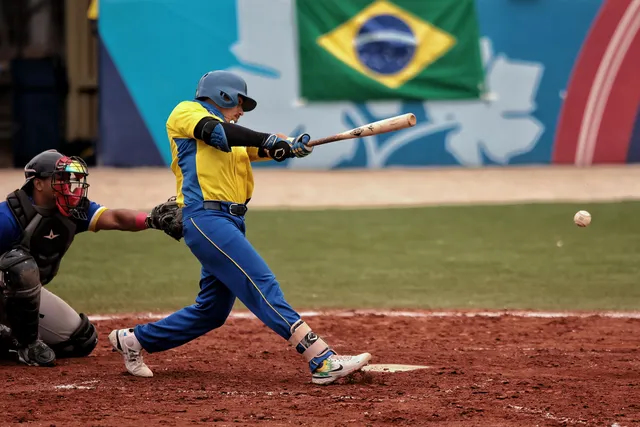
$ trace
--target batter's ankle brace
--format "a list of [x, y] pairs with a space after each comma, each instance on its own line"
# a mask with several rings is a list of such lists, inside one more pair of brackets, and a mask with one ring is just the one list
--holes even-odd
[[291, 336], [288, 341], [292, 345], [296, 348], [297, 352], [303, 355], [307, 362], [311, 362], [314, 358], [321, 357], [331, 350], [325, 341], [316, 335], [304, 321], [298, 320], [291, 328]]

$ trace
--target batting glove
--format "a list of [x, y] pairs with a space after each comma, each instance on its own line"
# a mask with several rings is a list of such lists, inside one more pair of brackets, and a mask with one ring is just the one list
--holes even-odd
[[289, 138], [291, 145], [293, 156], [299, 158], [308, 156], [312, 152], [314, 147], [310, 147], [306, 145], [310, 140], [310, 135], [305, 133], [300, 135], [294, 139], [293, 138]]
[[271, 158], [279, 162], [286, 160], [288, 158], [292, 157], [292, 148], [289, 142], [275, 134], [271, 134], [264, 143], [262, 147]]

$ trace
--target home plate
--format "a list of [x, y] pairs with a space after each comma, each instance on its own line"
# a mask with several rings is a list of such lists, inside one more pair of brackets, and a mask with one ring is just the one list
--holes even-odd
[[392, 373], [399, 372], [403, 372], [431, 368], [428, 366], [413, 365], [393, 364], [370, 364], [362, 368], [362, 371], [377, 372], [388, 372]]

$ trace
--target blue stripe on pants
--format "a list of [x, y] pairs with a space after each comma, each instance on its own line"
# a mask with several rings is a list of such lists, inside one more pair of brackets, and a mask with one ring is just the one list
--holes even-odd
[[201, 290], [195, 305], [186, 307], [158, 322], [135, 326], [135, 334], [145, 350], [152, 352], [170, 349], [194, 339], [223, 324], [229, 313], [233, 304], [233, 295], [240, 299], [260, 320], [282, 337], [288, 340], [291, 334], [290, 327], [301, 318], [285, 300], [279, 285], [268, 266], [245, 237], [245, 225], [243, 217], [235, 217], [223, 212], [215, 211], [203, 211], [184, 221], [184, 239], [194, 255], [198, 258], [203, 266], [203, 279], [201, 283]]

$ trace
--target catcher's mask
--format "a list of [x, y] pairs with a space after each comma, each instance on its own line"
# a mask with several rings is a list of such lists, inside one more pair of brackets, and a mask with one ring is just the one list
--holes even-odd
[[87, 197], [89, 184], [87, 183], [88, 169], [86, 163], [80, 157], [65, 157], [58, 160], [56, 164], [56, 169], [52, 175], [51, 185], [54, 191], [56, 199], [56, 204], [61, 213], [66, 216], [72, 216], [79, 219], [87, 219], [87, 214], [81, 201]]
[[30, 194], [33, 190], [33, 178], [44, 179], [51, 177], [51, 183], [57, 208], [65, 216], [83, 220], [87, 219], [86, 205], [89, 184], [87, 183], [88, 169], [84, 160], [78, 157], [67, 157], [54, 150], [50, 150], [37, 155], [25, 168], [25, 175], [26, 181], [23, 187]]

